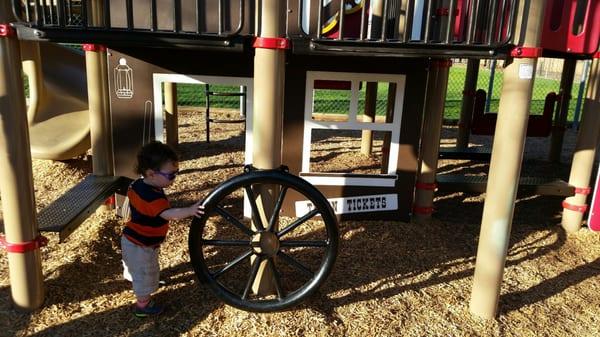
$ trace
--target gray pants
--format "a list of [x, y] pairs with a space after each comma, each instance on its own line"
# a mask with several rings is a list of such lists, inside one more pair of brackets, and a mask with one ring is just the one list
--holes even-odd
[[147, 298], [158, 289], [159, 281], [159, 264], [158, 260], [159, 248], [145, 247], [137, 245], [128, 240], [124, 235], [121, 239], [122, 259], [124, 269], [123, 274], [124, 278], [132, 282], [133, 290], [137, 298]]

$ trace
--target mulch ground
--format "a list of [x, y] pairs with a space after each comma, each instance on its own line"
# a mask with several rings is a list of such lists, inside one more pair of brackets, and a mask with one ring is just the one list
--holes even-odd
[[[297, 307], [284, 312], [265, 314], [249, 313], [224, 305], [197, 281], [189, 261], [187, 236], [190, 220], [175, 222], [161, 252], [162, 278], [168, 283], [157, 293], [157, 300], [169, 307], [159, 318], [137, 319], [130, 312], [133, 296], [130, 284], [122, 279], [119, 238], [122, 221], [111, 212], [96, 212], [65, 243], [59, 244], [56, 234], [47, 234], [51, 243], [41, 250], [46, 297], [43, 307], [31, 313], [20, 313], [11, 306], [6, 252], [0, 251], [0, 336], [520, 336], [600, 336], [600, 235], [585, 229], [569, 236], [560, 228], [561, 198], [529, 195], [518, 196], [497, 319], [485, 321], [472, 316], [468, 309], [484, 195], [460, 193], [437, 194], [435, 218], [427, 225], [389, 221], [349, 221], [340, 223], [340, 251], [334, 270], [318, 293]], [[243, 155], [242, 125], [236, 124], [213, 125], [211, 145], [205, 144], [202, 114], [183, 110], [180, 120], [181, 175], [169, 192], [174, 205], [185, 205], [208, 194], [217, 184], [242, 171]], [[64, 162], [33, 160], [36, 203], [39, 210], [45, 207], [91, 171], [91, 160], [87, 157]], [[550, 164], [545, 161], [549, 139], [528, 139], [523, 174], [556, 176], [566, 180], [570, 164]], [[476, 162], [444, 160], [440, 164], [440, 172], [458, 172], [478, 174], [487, 171], [488, 165]], [[340, 152], [333, 155], [323, 168], [332, 171], [340, 168], [326, 166], [353, 160], [366, 167], [377, 165], [379, 160]], [[351, 134], [339, 138], [337, 148], [357, 153], [360, 143]], [[562, 163], [569, 162], [576, 132], [568, 129]], [[451, 146], [456, 128], [445, 127], [442, 146]], [[473, 145], [490, 145], [487, 137], [473, 137]]]

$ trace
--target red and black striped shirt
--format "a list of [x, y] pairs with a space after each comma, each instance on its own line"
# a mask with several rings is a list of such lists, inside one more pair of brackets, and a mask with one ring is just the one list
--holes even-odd
[[146, 246], [157, 246], [164, 241], [168, 231], [169, 221], [159, 216], [162, 212], [170, 208], [169, 202], [163, 190], [144, 183], [142, 177], [133, 182], [129, 187], [127, 195], [129, 199], [130, 214], [131, 214], [130, 220], [126, 223], [123, 233], [130, 241], [139, 245]]

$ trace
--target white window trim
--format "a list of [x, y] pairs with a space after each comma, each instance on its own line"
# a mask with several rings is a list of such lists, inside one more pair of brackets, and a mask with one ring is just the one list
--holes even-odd
[[[301, 170], [300, 174], [302, 178], [315, 185], [346, 186], [364, 186], [393, 187], [397, 178], [396, 172], [397, 166], [405, 84], [405, 75], [391, 74], [358, 73], [336, 72], [327, 72], [309, 71], [307, 75], [305, 97], [304, 132]], [[391, 132], [391, 140], [387, 173], [388, 179], [371, 178], [367, 175], [360, 177], [345, 176], [342, 172], [337, 176], [331, 173], [321, 176], [314, 176], [320, 172], [310, 172], [310, 157], [312, 129], [345, 130], [362, 130], [385, 131]], [[351, 81], [351, 97], [348, 122], [325, 122], [311, 120], [314, 108], [314, 80], [329, 80]], [[396, 83], [396, 89], [393, 119], [391, 123], [366, 123], [357, 121], [359, 82], [379, 82]], [[303, 173], [311, 173], [311, 176], [302, 176]]]

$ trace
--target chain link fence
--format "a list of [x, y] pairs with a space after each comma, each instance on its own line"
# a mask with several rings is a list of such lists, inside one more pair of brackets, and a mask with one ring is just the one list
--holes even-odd
[[[537, 67], [530, 110], [531, 114], [542, 115], [546, 95], [551, 92], [559, 93], [560, 82], [564, 60], [540, 58]], [[504, 70], [504, 61], [481, 60], [477, 88], [485, 90], [487, 94], [486, 111], [497, 112], [502, 86]], [[460, 115], [466, 71], [466, 60], [454, 60], [453, 65], [450, 69], [444, 115], [446, 119], [457, 120]], [[314, 89], [314, 111], [320, 113], [347, 114], [350, 106], [350, 90], [320, 89]], [[206, 105], [205, 85], [190, 84], [179, 84], [178, 89], [178, 104], [182, 106], [202, 108]], [[584, 71], [584, 61], [578, 61], [571, 96], [568, 121], [573, 121], [578, 97], [586, 91], [580, 91], [581, 80], [586, 78]], [[221, 96], [219, 97], [211, 98], [211, 108], [240, 109], [240, 97]], [[388, 87], [387, 83], [379, 83], [377, 93], [376, 114], [381, 116], [385, 115], [387, 105]], [[240, 92], [240, 86], [228, 86], [210, 85], [210, 90], [216, 92]], [[360, 86], [358, 104], [359, 115], [364, 110], [366, 82], [362, 82]]]

